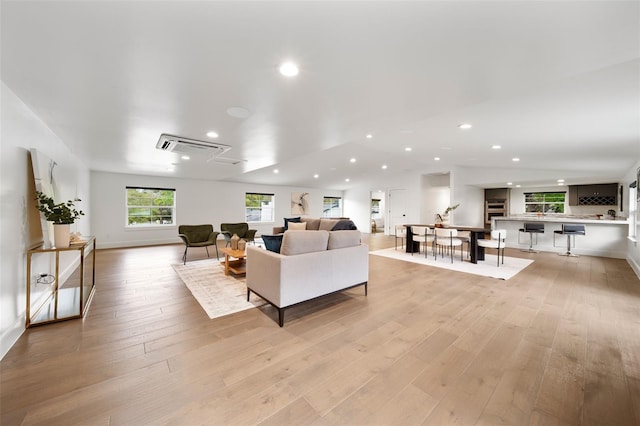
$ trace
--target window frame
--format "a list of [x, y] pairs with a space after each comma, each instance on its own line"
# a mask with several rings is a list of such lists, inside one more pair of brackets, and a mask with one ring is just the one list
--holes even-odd
[[[340, 196], [323, 196], [322, 213], [322, 217], [325, 218], [336, 218], [343, 217], [343, 206], [342, 197]], [[339, 214], [337, 216], [331, 215], [327, 215], [327, 211], [325, 208], [326, 207], [328, 198], [330, 200], [338, 200], [339, 207], [338, 205]], [[335, 207], [331, 207], [328, 211], [332, 211], [336, 208]]]
[[[175, 228], [177, 225], [177, 192], [175, 188], [146, 187], [147, 186], [125, 186], [125, 229], [130, 230], [134, 230], [156, 228]], [[167, 191], [173, 192], [173, 204], [170, 206], [146, 206], [142, 205], [138, 206], [134, 205], [130, 207], [129, 203], [129, 190]], [[129, 223], [130, 213], [130, 208], [154, 208], [152, 207], [170, 209], [171, 211], [171, 217], [172, 223], [156, 223], [136, 224], [134, 225]], [[150, 214], [149, 216], [154, 216]]]
[[[524, 200], [524, 212], [527, 213], [558, 214], [563, 214], [566, 212], [567, 202], [567, 191], [540, 191], [536, 192], [523, 192]], [[562, 195], [563, 197], [562, 202], [549, 200], [548, 202], [545, 197], [549, 195]], [[544, 197], [541, 201], [527, 201], [528, 196], [532, 195], [536, 195]], [[562, 211], [557, 211], [553, 210], [549, 211], [546, 207], [552, 205], [562, 205]], [[541, 205], [541, 210], [529, 210], [528, 207], [534, 205]]]
[[[244, 215], [246, 223], [260, 224], [264, 224], [275, 223], [275, 212], [276, 198], [274, 193], [268, 193], [252, 192], [249, 191], [245, 192]], [[257, 207], [252, 207], [247, 205], [248, 195], [267, 196], [271, 197], [270, 203], [271, 207], [271, 216], [269, 220], [263, 220], [263, 211], [265, 210], [263, 205], [259, 206], [260, 216], [261, 220], [249, 220], [249, 214], [248, 209], [257, 209]]]

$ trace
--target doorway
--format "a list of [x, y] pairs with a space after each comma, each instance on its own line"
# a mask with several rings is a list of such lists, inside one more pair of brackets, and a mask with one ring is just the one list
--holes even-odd
[[406, 215], [407, 210], [406, 189], [394, 189], [389, 191], [389, 208], [388, 221], [386, 229], [389, 235], [395, 234], [395, 226], [408, 223]]
[[371, 233], [385, 233], [385, 215], [384, 202], [385, 196], [384, 192], [378, 191], [372, 191], [370, 199], [371, 199], [370, 206], [370, 223]]

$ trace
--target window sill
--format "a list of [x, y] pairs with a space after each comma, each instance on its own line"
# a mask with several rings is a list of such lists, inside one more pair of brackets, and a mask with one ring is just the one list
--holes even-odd
[[177, 229], [177, 225], [142, 225], [140, 226], [127, 226], [125, 227], [125, 231], [136, 231], [157, 230], [173, 230]]

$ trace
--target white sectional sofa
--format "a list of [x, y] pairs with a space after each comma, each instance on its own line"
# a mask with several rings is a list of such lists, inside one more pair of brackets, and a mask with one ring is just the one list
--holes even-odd
[[289, 230], [284, 233], [280, 254], [254, 246], [247, 246], [247, 269], [246, 279], [248, 300], [252, 291], [278, 309], [279, 317], [279, 326], [283, 326], [285, 308], [313, 299], [357, 286], [363, 285], [367, 296], [368, 272], [368, 246], [361, 243], [360, 231], [327, 231], [323, 230], [313, 231], [301, 231]]

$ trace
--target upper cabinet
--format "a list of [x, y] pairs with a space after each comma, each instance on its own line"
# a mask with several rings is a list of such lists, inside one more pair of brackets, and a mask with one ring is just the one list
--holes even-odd
[[609, 206], [617, 205], [618, 183], [612, 183], [610, 184], [576, 185], [569, 185], [569, 205], [573, 206], [586, 205]]

